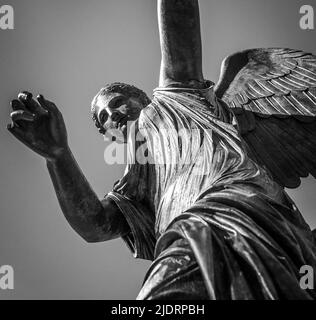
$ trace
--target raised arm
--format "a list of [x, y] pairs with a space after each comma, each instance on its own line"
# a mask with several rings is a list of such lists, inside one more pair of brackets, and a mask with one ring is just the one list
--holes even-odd
[[200, 88], [204, 87], [204, 80], [202, 70], [202, 52], [200, 28], [200, 22], [198, 0], [158, 0], [158, 16], [161, 51], [162, 55], [159, 84], [160, 87], [175, 86], [179, 86], [196, 87]]
[[45, 158], [50, 175], [62, 210], [65, 217], [73, 229], [83, 238], [88, 242], [95, 242], [109, 240], [126, 234], [130, 230], [125, 219], [114, 202], [109, 199], [100, 201], [92, 189], [79, 167], [68, 145], [66, 129], [62, 115], [55, 105], [40, 95], [35, 101], [30, 93], [21, 93], [18, 99], [12, 101], [13, 112], [11, 114], [12, 124], [8, 126], [8, 130], [19, 140], [31, 149]]

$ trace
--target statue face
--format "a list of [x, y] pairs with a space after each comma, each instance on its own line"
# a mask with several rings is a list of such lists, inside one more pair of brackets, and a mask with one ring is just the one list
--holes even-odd
[[123, 94], [113, 92], [115, 93], [110, 93], [104, 96], [98, 96], [95, 106], [95, 110], [96, 116], [101, 126], [107, 131], [112, 131], [112, 136], [116, 129], [123, 133], [118, 135], [123, 137], [123, 142], [127, 142], [127, 134], [128, 122], [137, 120], [143, 107], [139, 100], [136, 98], [126, 96]]

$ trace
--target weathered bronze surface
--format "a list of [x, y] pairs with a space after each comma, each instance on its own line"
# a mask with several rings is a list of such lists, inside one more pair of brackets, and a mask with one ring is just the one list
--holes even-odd
[[[136, 257], [153, 260], [138, 299], [316, 299], [315, 290], [300, 288], [300, 268], [304, 265], [312, 266], [316, 271], [316, 241], [313, 233], [292, 201], [284, 191], [284, 187], [299, 187], [301, 176], [316, 175], [316, 56], [296, 50], [277, 48], [248, 50], [234, 54], [224, 60], [219, 82], [215, 85], [203, 77], [198, 0], [158, 0], [159, 26], [162, 57], [159, 85], [151, 102], [142, 91], [134, 87], [118, 83], [107, 86], [100, 91], [92, 103], [93, 118], [101, 133], [111, 129], [119, 129], [129, 147], [129, 158], [124, 176], [102, 200], [98, 199], [77, 164], [68, 146], [66, 130], [61, 113], [53, 103], [40, 96], [35, 100], [29, 92], [22, 93], [12, 103], [12, 125], [7, 126], [10, 132], [33, 150], [45, 158], [63, 213], [70, 224], [87, 242], [99, 242], [122, 236]], [[127, 121], [132, 121], [138, 139], [127, 132]], [[148, 151], [140, 160], [136, 152], [141, 147]]]

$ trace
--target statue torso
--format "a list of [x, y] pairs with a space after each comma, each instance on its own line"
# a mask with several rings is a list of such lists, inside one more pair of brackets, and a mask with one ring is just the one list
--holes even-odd
[[240, 188], [240, 192], [245, 196], [260, 192], [278, 201], [282, 198], [282, 189], [270, 177], [267, 172], [251, 160], [246, 153], [244, 144], [232, 122], [232, 118], [221, 104], [212, 94], [212, 89], [204, 90], [186, 90], [177, 88], [170, 90], [156, 90], [152, 103], [143, 110], [138, 121], [138, 130], [144, 138], [149, 157], [149, 163], [143, 164], [134, 163], [128, 166], [126, 174], [129, 178], [121, 181], [115, 189], [128, 193], [134, 198], [147, 206], [155, 215], [155, 227], [157, 236], [162, 234], [171, 221], [193, 205], [196, 200], [215, 190], [229, 186]]

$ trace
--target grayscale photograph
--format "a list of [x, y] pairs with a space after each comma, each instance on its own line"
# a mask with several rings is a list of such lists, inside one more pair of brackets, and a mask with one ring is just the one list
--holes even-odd
[[[152, 315], [174, 319], [179, 315], [190, 317], [209, 314], [208, 305], [201, 302], [187, 304], [192, 300], [316, 300], [316, 46], [315, 15], [316, 3], [312, 1], [262, 0], [12, 0], [0, 5], [0, 66], [1, 74], [0, 97], [1, 184], [0, 203], [0, 300], [116, 300], [106, 311], [114, 318], [134, 319]], [[167, 301], [149, 309], [149, 304], [124, 304], [124, 301], [145, 301]]]

